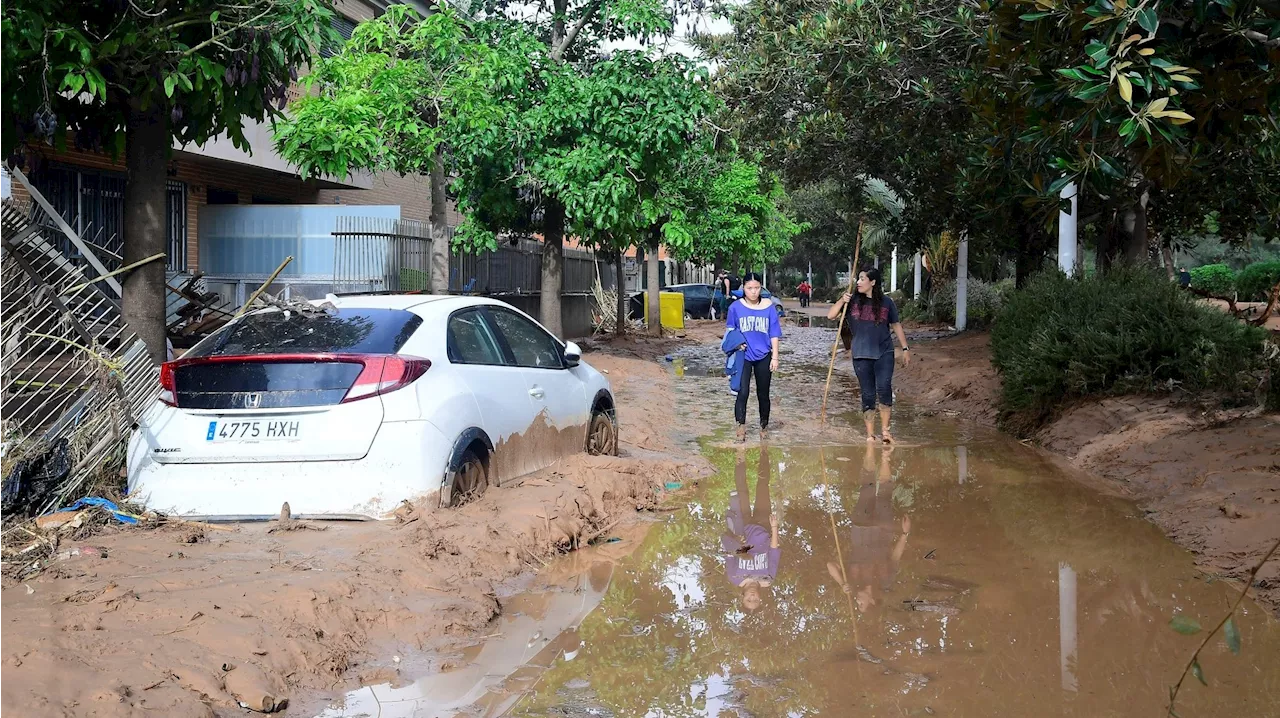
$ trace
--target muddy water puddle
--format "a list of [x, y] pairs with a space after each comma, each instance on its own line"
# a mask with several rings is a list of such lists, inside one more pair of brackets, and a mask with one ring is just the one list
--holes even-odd
[[[996, 436], [957, 447], [916, 435], [920, 448], [790, 448], [710, 451], [721, 472], [701, 485], [689, 508], [652, 533], [639, 551], [620, 565], [600, 606], [575, 632], [583, 644], [571, 661], [556, 662], [513, 710], [513, 716], [612, 715], [622, 716], [995, 715], [1158, 715], [1198, 638], [1178, 635], [1167, 624], [1177, 614], [1211, 625], [1222, 615], [1233, 588], [1197, 575], [1187, 554], [1137, 517], [1127, 501], [1103, 499], [1058, 475], [1052, 462]], [[1268, 715], [1280, 699], [1280, 627], [1249, 602], [1239, 622], [1248, 648], [1235, 657], [1217, 640], [1201, 661], [1210, 686], [1190, 685], [1179, 700], [1180, 715]], [[777, 514], [776, 549], [768, 518]]]
[[[833, 330], [795, 328], [790, 337], [812, 335], [783, 349], [783, 369], [775, 380], [775, 417], [783, 422], [769, 446], [734, 447], [727, 442], [731, 400], [716, 369], [714, 347], [681, 349], [669, 364], [681, 395], [679, 421], [718, 470], [685, 492], [685, 506], [662, 517], [648, 534], [564, 557], [540, 573], [541, 588], [507, 601], [490, 637], [425, 678], [360, 689], [324, 716], [441, 716], [1089, 716], [1166, 715], [1169, 688], [1204, 635], [1184, 636], [1169, 628], [1172, 617], [1185, 616], [1212, 627], [1239, 589], [1196, 572], [1189, 554], [1171, 543], [1128, 501], [1103, 497], [1068, 476], [1059, 461], [990, 430], [938, 420], [898, 406], [894, 427], [902, 446], [891, 450], [856, 442], [851, 379], [838, 371], [832, 390], [832, 431], [814, 436], [814, 397], [822, 388]], [[1280, 623], [1246, 600], [1237, 618], [1244, 649], [1236, 656], [1217, 638], [1200, 655], [1207, 688], [1189, 676], [1177, 706], [1180, 716], [1275, 715], [1280, 696]]]
[[[920, 419], [901, 428], [915, 448], [802, 446], [707, 450], [720, 471], [691, 491], [687, 507], [666, 517], [626, 558], [591, 564], [570, 556], [577, 572], [549, 591], [507, 603], [495, 637], [468, 653], [459, 667], [395, 689], [373, 688], [377, 701], [349, 702], [342, 716], [516, 715], [525, 716], [1163, 715], [1169, 688], [1200, 639], [1171, 631], [1169, 620], [1179, 614], [1213, 626], [1235, 590], [1195, 573], [1189, 555], [1169, 542], [1126, 501], [1103, 498], [1063, 477], [1052, 460], [994, 434], [968, 437], [958, 444]], [[1210, 687], [1188, 685], [1178, 705], [1182, 716], [1269, 715], [1280, 700], [1280, 626], [1248, 600], [1238, 621], [1245, 650], [1233, 656], [1218, 639], [1200, 660]], [[776, 548], [770, 524], [777, 517]]]

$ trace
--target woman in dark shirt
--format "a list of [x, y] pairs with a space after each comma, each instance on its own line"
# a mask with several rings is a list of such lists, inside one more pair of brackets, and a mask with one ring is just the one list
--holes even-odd
[[847, 293], [828, 311], [828, 319], [836, 319], [842, 311], [847, 311], [846, 322], [852, 330], [852, 352], [853, 367], [860, 384], [863, 415], [868, 441], [875, 440], [874, 421], [878, 398], [883, 439], [887, 444], [895, 441], [890, 432], [891, 409], [893, 402], [892, 380], [894, 368], [893, 334], [896, 334], [903, 349], [904, 367], [910, 364], [910, 353], [895, 303], [883, 293], [879, 269], [870, 268], [859, 273], [854, 298]]

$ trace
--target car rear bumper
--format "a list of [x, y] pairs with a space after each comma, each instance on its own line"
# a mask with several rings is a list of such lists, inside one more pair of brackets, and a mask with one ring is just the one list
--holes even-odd
[[177, 516], [210, 520], [256, 520], [279, 516], [282, 504], [288, 501], [293, 516], [338, 519], [384, 519], [404, 501], [437, 501], [444, 486], [446, 467], [453, 445], [434, 425], [426, 421], [384, 422], [365, 457], [357, 460], [329, 461], [160, 464], [151, 457], [145, 440], [136, 432], [130, 443], [128, 459], [129, 494], [154, 510]]

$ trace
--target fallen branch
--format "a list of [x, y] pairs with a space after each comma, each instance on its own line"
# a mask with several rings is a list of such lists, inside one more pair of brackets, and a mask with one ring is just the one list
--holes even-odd
[[80, 284], [75, 285], [67, 290], [67, 294], [74, 294], [84, 289], [97, 282], [129, 272], [136, 268], [158, 260], [166, 258], [167, 254], [160, 253], [147, 258], [122, 267], [106, 274], [94, 278]]
[[253, 294], [236, 315], [237, 318], [248, 312], [254, 303], [266, 290], [275, 280], [288, 264], [292, 262], [294, 258], [293, 256], [287, 256], [284, 260], [259, 288]]
[[1267, 305], [1259, 317], [1247, 321], [1256, 326], [1264, 326], [1277, 306], [1280, 301], [1280, 283], [1277, 283], [1270, 291]]
[[[1178, 681], [1171, 690], [1168, 714], [1171, 718], [1176, 717], [1175, 706], [1177, 697], [1188, 673], [1192, 672], [1193, 667], [1198, 667], [1198, 658], [1201, 652], [1213, 638], [1232, 618], [1248, 592], [1261, 569], [1280, 547], [1280, 539], [1277, 539], [1265, 556], [1252, 569], [1242, 589], [1229, 610], [1213, 630], [1208, 633], [1200, 645], [1195, 651], [1186, 665]], [[1203, 681], [1203, 677], [1197, 677]]]

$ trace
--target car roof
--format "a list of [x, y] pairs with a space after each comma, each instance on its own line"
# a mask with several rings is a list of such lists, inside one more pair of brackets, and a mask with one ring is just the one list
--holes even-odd
[[366, 294], [328, 295], [325, 300], [316, 300], [332, 302], [337, 308], [348, 308], [417, 310], [420, 312], [425, 309], [438, 310], [450, 312], [462, 307], [486, 305], [511, 306], [505, 302], [484, 296], [466, 295], [451, 295], [371, 293]]

